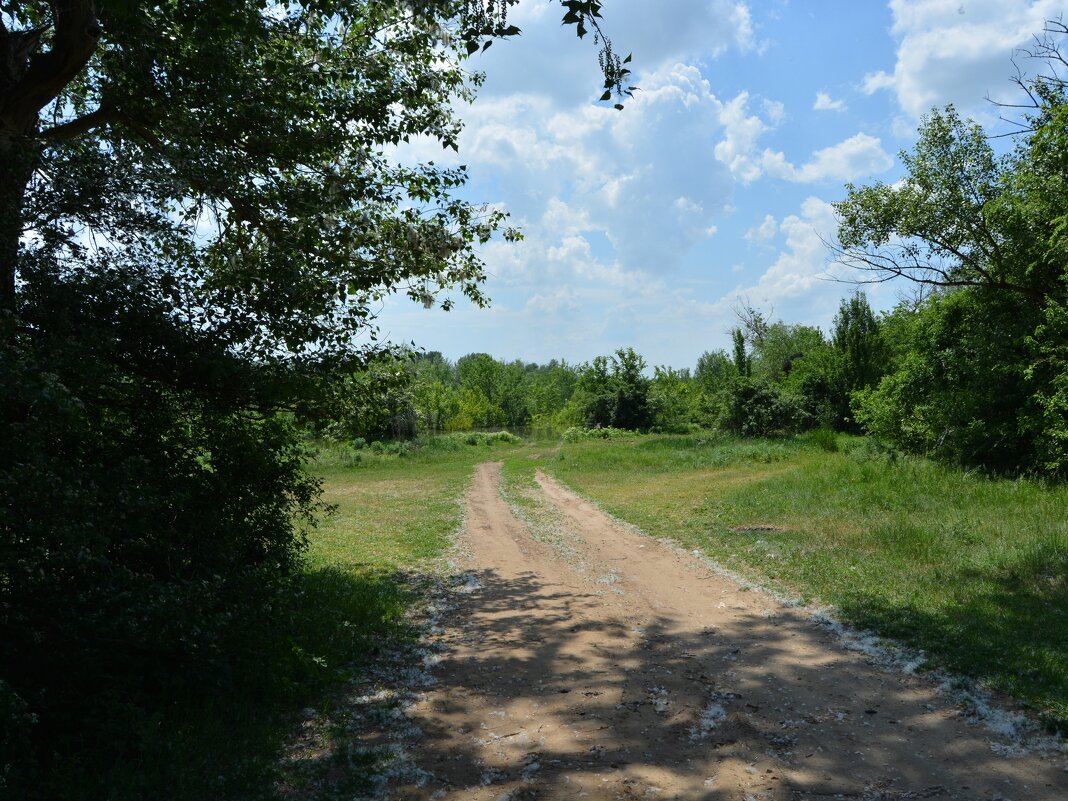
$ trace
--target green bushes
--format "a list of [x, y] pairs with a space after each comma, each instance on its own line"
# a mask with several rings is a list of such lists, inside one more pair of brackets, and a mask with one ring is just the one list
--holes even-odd
[[877, 387], [853, 394], [854, 415], [869, 433], [891, 448], [930, 456], [945, 462], [1007, 475], [1040, 471], [1042, 437], [1046, 435], [1044, 421], [1033, 396], [1036, 387], [1027, 377], [1026, 333], [1038, 323], [1029, 304], [1014, 296], [973, 288], [933, 297], [901, 323], [901, 351], [894, 369]]
[[805, 412], [799, 399], [783, 391], [775, 385], [758, 379], [738, 378], [729, 385], [726, 391], [724, 409], [719, 423], [724, 430], [747, 437], [761, 437], [778, 434], [791, 434], [801, 430], [809, 418]]
[[[988, 134], [976, 122], [962, 119], [952, 107], [933, 111], [924, 119], [914, 151], [902, 155], [906, 175], [897, 183], [848, 188], [847, 199], [836, 204], [842, 260], [874, 273], [874, 281], [903, 275], [934, 288], [923, 302], [899, 306], [882, 324], [891, 372], [879, 385], [854, 395], [856, 419], [889, 447], [992, 473], [1063, 480], [1068, 462], [1068, 351], [1066, 347], [1068, 295], [1064, 237], [1068, 192], [1068, 86], [1060, 79], [1039, 78], [1027, 88], [1029, 104], [1011, 153], [996, 154]], [[1054, 64], [1066, 31], [1058, 26], [1047, 30], [1039, 51]]]
[[138, 758], [137, 730], [160, 726], [174, 697], [225, 692], [258, 671], [264, 643], [275, 628], [304, 547], [304, 530], [315, 508], [316, 483], [303, 472], [303, 446], [284, 417], [252, 410], [271, 387], [271, 374], [230, 355], [226, 348], [181, 326], [154, 304], [151, 277], [116, 272], [96, 279], [28, 273], [21, 321], [32, 334], [4, 330], [0, 365], [0, 407], [5, 417], [0, 454], [0, 655], [4, 738], [16, 727], [38, 760], [13, 766], [21, 787], [43, 779], [74, 750], [95, 741], [100, 759]]
[[830, 453], [839, 452], [838, 438], [835, 432], [827, 428], [822, 427], [806, 433], [801, 437], [803, 441], [823, 451]]
[[507, 431], [493, 432], [456, 432], [413, 440], [391, 440], [366, 443], [359, 437], [347, 445], [327, 440], [314, 441], [311, 445], [316, 463], [321, 466], [354, 466], [364, 464], [372, 464], [375, 460], [416, 457], [436, 451], [447, 451], [454, 452], [473, 447], [483, 447], [501, 444], [516, 444], [522, 442], [521, 438]]
[[569, 428], [563, 433], [562, 437], [565, 442], [576, 442], [586, 440], [602, 440], [628, 438], [637, 435], [634, 431], [609, 426], [592, 428], [576, 427]]

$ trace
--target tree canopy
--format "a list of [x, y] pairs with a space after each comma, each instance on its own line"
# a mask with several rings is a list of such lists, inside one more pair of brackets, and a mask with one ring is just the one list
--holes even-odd
[[[383, 298], [394, 293], [447, 308], [458, 298], [485, 303], [477, 247], [504, 229], [504, 213], [457, 196], [467, 171], [399, 159], [397, 146], [419, 136], [456, 149], [461, 125], [457, 110], [482, 81], [468, 56], [520, 31], [507, 18], [516, 0], [331, 0], [292, 4], [257, 0], [140, 3], [127, 0], [0, 0], [0, 532], [0, 751], [28, 756], [0, 766], [0, 785], [17, 786], [24, 797], [54, 797], [55, 783], [85, 767], [70, 757], [88, 742], [100, 743], [99, 760], [141, 759], [143, 743], [131, 742], [130, 731], [168, 733], [176, 697], [209, 694], [249, 681], [263, 651], [285, 635], [288, 611], [303, 590], [299, 570], [306, 532], [318, 509], [294, 415], [335, 407], [347, 387], [368, 394], [397, 387], [375, 425], [393, 434], [415, 425], [407, 398], [382, 363], [373, 376], [351, 372], [388, 348], [377, 343], [373, 317]], [[567, 29], [598, 39], [606, 103], [625, 99], [629, 71], [601, 30], [599, 1], [562, 0]], [[312, 658], [292, 643], [280, 643], [296, 671]], [[112, 789], [85, 781], [84, 797], [110, 796]]]
[[934, 111], [924, 120], [914, 152], [901, 154], [907, 175], [896, 185], [849, 186], [846, 199], [835, 206], [840, 216], [840, 260], [868, 273], [875, 282], [903, 276], [934, 292], [915, 311], [900, 310], [897, 369], [875, 388], [858, 396], [858, 416], [871, 432], [896, 446], [998, 471], [1058, 477], [1068, 468], [1068, 396], [1065, 391], [1068, 362], [1063, 322], [1068, 304], [1068, 88], [1063, 76], [1067, 65], [1058, 48], [1068, 33], [1063, 23], [1050, 23], [1035, 52], [1049, 68], [1029, 83], [1020, 82], [1027, 99], [1011, 151], [999, 156], [984, 130], [974, 122], [963, 120], [952, 107]]

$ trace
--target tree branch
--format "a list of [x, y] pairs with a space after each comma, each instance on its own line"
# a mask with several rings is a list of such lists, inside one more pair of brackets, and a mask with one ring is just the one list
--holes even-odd
[[853, 280], [836, 278], [831, 279], [842, 283], [867, 284], [881, 283], [897, 278], [903, 278], [921, 285], [946, 288], [957, 288], [972, 287], [1014, 292], [1036, 300], [1044, 300], [1043, 292], [1033, 288], [993, 278], [985, 271], [980, 271], [980, 278], [964, 278], [930, 264], [922, 263], [915, 257], [910, 264], [902, 264], [896, 254], [884, 252], [868, 252], [857, 249], [846, 249], [823, 240], [834, 255], [834, 261], [855, 270], [872, 274], [874, 278]]
[[[267, 225], [259, 209], [224, 189], [210, 184], [197, 176], [185, 173], [178, 173], [191, 187], [209, 197], [221, 198], [227, 202], [236, 217], [262, 231], [267, 231]], [[167, 149], [162, 140], [140, 122], [116, 109], [110, 109], [111, 122], [118, 122], [138, 137], [161, 157], [169, 161]]]
[[56, 98], [69, 83], [83, 70], [95, 51], [101, 32], [93, 0], [53, 0], [52, 5], [55, 34], [49, 52], [30, 56], [25, 69], [6, 90], [6, 97], [0, 97], [0, 124], [9, 131], [18, 134], [28, 134], [34, 129], [39, 111]]
[[102, 106], [95, 111], [83, 116], [55, 126], [40, 133], [41, 138], [49, 142], [56, 142], [67, 141], [82, 135], [90, 131], [117, 121], [119, 116], [116, 110], [109, 106]]

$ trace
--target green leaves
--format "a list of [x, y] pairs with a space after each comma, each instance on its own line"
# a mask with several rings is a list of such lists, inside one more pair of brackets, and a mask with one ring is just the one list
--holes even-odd
[[[865, 272], [875, 282], [903, 276], [934, 293], [914, 310], [902, 308], [888, 319], [895, 345], [894, 369], [877, 387], [854, 394], [856, 418], [884, 442], [905, 450], [931, 453], [946, 460], [1000, 472], [1064, 477], [1068, 368], [1064, 355], [1063, 309], [1068, 305], [1064, 266], [1068, 252], [1064, 234], [1068, 205], [1068, 95], [1060, 74], [1056, 48], [1041, 40], [1039, 49], [1051, 58], [1050, 73], [1029, 88], [1033, 107], [1011, 153], [998, 158], [980, 125], [960, 118], [951, 105], [924, 118], [916, 148], [901, 156], [907, 174], [897, 185], [848, 186], [847, 200], [835, 205], [839, 216], [839, 260]], [[846, 379], [855, 387], [864, 385], [865, 363], [877, 363], [878, 356], [864, 354], [864, 312], [843, 307], [835, 343], [845, 355]], [[1053, 25], [1047, 33], [1068, 31]]]

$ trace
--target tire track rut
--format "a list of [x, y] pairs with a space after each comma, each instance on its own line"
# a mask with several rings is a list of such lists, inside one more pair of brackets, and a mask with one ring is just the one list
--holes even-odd
[[1026, 753], [1010, 759], [994, 753], [1007, 748], [995, 735], [963, 719], [921, 678], [884, 672], [845, 648], [803, 610], [787, 607], [762, 592], [750, 591], [711, 571], [703, 562], [617, 524], [551, 478], [538, 473], [539, 488], [564, 517], [578, 561], [534, 539], [499, 494], [500, 463], [479, 465], [467, 499], [464, 566], [472, 579], [444, 635], [448, 654], [437, 670], [437, 682], [409, 712], [424, 734], [414, 751], [426, 783], [393, 788], [396, 798], [419, 800], [521, 801], [525, 799], [737, 799], [741, 801], [798, 801], [834, 798], [881, 799], [940, 798], [991, 801], [1064, 801], [1068, 796], [1068, 776], [1061, 761]]

